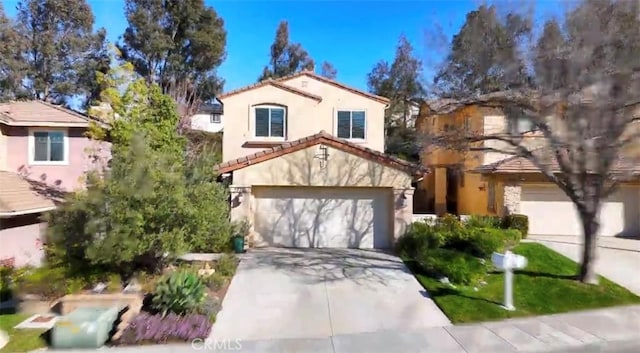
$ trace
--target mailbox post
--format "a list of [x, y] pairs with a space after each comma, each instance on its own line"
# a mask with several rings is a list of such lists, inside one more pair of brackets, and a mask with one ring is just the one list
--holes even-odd
[[506, 310], [512, 311], [516, 310], [513, 304], [513, 269], [521, 269], [527, 266], [527, 259], [523, 256], [514, 254], [510, 251], [506, 251], [505, 254], [495, 253], [492, 254], [492, 262], [497, 269], [504, 271], [505, 275], [504, 282], [504, 302], [502, 307]]

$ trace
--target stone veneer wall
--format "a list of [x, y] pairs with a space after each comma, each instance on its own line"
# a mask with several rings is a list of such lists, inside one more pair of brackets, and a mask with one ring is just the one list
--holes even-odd
[[503, 189], [504, 191], [503, 204], [504, 202], [504, 214], [516, 214], [520, 212], [521, 192], [521, 188], [520, 184], [510, 183], [505, 184]]

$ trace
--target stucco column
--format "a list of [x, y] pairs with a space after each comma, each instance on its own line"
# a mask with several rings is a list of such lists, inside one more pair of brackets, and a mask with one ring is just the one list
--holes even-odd
[[434, 186], [435, 190], [434, 207], [436, 215], [444, 215], [447, 211], [447, 203], [446, 201], [447, 191], [446, 168], [440, 167], [435, 168], [435, 172], [434, 176], [435, 180]]
[[393, 188], [393, 201], [394, 209], [392, 223], [393, 221], [393, 233], [392, 244], [402, 235], [403, 235], [407, 228], [412, 223], [413, 215], [413, 202], [414, 188]]
[[503, 198], [504, 214], [515, 214], [520, 213], [521, 191], [521, 187], [519, 183], [512, 182], [504, 183], [503, 194]]
[[251, 223], [251, 228], [249, 234], [246, 235], [245, 240], [245, 249], [252, 241], [253, 225], [254, 219], [252, 209], [253, 199], [251, 191], [251, 187], [231, 185], [229, 188], [230, 196], [230, 219], [232, 222], [245, 220], [245, 219]]

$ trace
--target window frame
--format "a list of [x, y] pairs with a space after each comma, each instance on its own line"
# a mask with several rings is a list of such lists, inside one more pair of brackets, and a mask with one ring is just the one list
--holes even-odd
[[[367, 124], [368, 111], [365, 109], [359, 108], [336, 108], [334, 115], [334, 136], [343, 139], [347, 140], [351, 142], [360, 143], [365, 143], [367, 140], [367, 136], [368, 136], [367, 132], [368, 122]], [[352, 112], [364, 112], [364, 125], [363, 130], [364, 134], [364, 138], [355, 138], [351, 137], [349, 138], [339, 137], [338, 132], [339, 127], [338, 124], [338, 116], [340, 112], [350, 112], [350, 136], [353, 136], [353, 119]]]
[[[252, 128], [252, 136], [254, 140], [267, 141], [284, 141], [287, 139], [288, 129], [288, 110], [287, 106], [275, 104], [257, 104], [251, 106]], [[267, 109], [281, 109], [284, 111], [283, 118], [283, 136], [271, 136], [271, 111], [269, 111], [269, 136], [257, 136], [257, 117], [256, 110], [260, 108]]]
[[[69, 142], [68, 129], [44, 128], [36, 128], [34, 129], [29, 129], [28, 140], [28, 157], [29, 165], [69, 165]], [[63, 161], [35, 161], [35, 133], [58, 133], [62, 131], [63, 137]]]
[[221, 115], [219, 114], [211, 113], [210, 116], [210, 123], [213, 124], [220, 124], [222, 119]]

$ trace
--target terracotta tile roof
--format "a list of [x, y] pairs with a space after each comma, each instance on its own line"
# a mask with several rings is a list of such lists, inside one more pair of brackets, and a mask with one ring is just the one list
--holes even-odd
[[[523, 157], [513, 156], [502, 160], [488, 164], [481, 165], [471, 171], [474, 172], [484, 174], [519, 174], [540, 173], [540, 170], [529, 160]], [[611, 171], [614, 173], [621, 173], [640, 174], [640, 166], [637, 162], [627, 159], [618, 159], [613, 166]], [[560, 168], [555, 158], [549, 158], [548, 167], [555, 173], [560, 173]]]
[[60, 200], [64, 193], [60, 191], [44, 184], [26, 179], [15, 173], [4, 171], [0, 171], [0, 185], [3, 185], [0, 189], [0, 217], [8, 217], [15, 214], [24, 214], [40, 212], [46, 210], [55, 208], [55, 204], [54, 200]]
[[260, 151], [256, 153], [220, 164], [215, 167], [219, 174], [229, 172], [272, 159], [319, 144], [321, 143], [345, 152], [354, 154], [366, 159], [400, 170], [415, 176], [422, 176], [429, 172], [426, 167], [409, 162], [353, 143], [333, 136], [322, 130], [321, 132], [316, 134], [293, 141], [283, 143], [277, 146]]
[[231, 96], [251, 90], [263, 87], [269, 85], [273, 86], [280, 89], [312, 99], [318, 101], [318, 102], [322, 101], [322, 97], [318, 96], [302, 90], [281, 83], [275, 80], [267, 79], [255, 84], [251, 85], [238, 89], [230, 91], [219, 96], [217, 98], [221, 100]]
[[0, 103], [0, 123], [16, 126], [45, 126], [49, 124], [53, 124], [63, 126], [67, 125], [72, 126], [87, 126], [91, 119], [80, 113], [57, 105], [37, 100], [31, 100], [29, 101], [14, 101], [6, 103]]
[[324, 77], [313, 72], [314, 71], [303, 70], [303, 71], [279, 78], [276, 80], [279, 82], [287, 81], [291, 79], [299, 77], [304, 75], [334, 86], [351, 92], [356, 94], [361, 95], [379, 102], [387, 104], [391, 101], [388, 98], [380, 96], [361, 90], [351, 87], [331, 79]]

